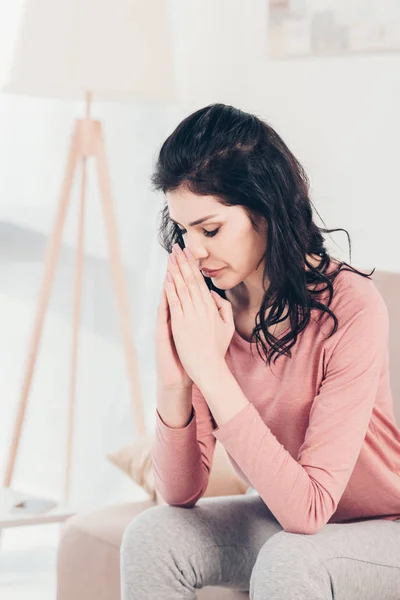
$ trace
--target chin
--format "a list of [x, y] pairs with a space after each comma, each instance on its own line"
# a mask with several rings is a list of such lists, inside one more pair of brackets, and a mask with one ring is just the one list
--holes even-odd
[[230, 278], [226, 277], [222, 277], [214, 279], [211, 278], [214, 287], [220, 290], [224, 291], [228, 290], [228, 291], [235, 287], [238, 284], [235, 282], [231, 282], [233, 281], [228, 279]]

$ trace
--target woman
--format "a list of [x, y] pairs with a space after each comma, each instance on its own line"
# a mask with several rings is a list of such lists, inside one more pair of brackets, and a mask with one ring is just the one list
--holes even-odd
[[[154, 507], [137, 516], [125, 532], [121, 551], [122, 599], [193, 599], [197, 589], [210, 585], [248, 590], [251, 600], [332, 600], [400, 600], [400, 433], [395, 424], [389, 378], [387, 309], [370, 276], [328, 255], [321, 232], [336, 231], [319, 228], [314, 222], [307, 177], [298, 161], [273, 129], [257, 117], [221, 103], [199, 109], [182, 121], [162, 146], [152, 180], [156, 190], [162, 190], [167, 198], [161, 225], [161, 243], [170, 254], [166, 281], [160, 302], [156, 332], [158, 391], [153, 466], [157, 486], [167, 505]], [[253, 494], [201, 499], [207, 486], [216, 440], [221, 442], [238, 474], [247, 482]]]

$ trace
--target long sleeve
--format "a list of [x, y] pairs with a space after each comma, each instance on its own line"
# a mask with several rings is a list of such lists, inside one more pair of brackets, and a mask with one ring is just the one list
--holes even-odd
[[197, 386], [193, 383], [192, 390], [192, 413], [190, 421], [184, 428], [174, 429], [167, 426], [156, 409], [156, 428], [152, 454], [153, 470], [156, 486], [165, 502], [171, 505], [186, 507], [192, 507], [204, 493], [207, 487], [212, 463], [216, 440], [212, 433], [216, 426], [208, 407]]
[[[372, 294], [365, 300], [355, 301], [352, 310], [346, 312], [340, 321], [338, 330], [327, 340], [325, 348], [325, 372], [318, 393], [311, 401], [308, 424], [303, 442], [296, 456], [292, 456], [277, 439], [252, 403], [214, 430], [213, 434], [223, 445], [286, 531], [297, 533], [313, 534], [326, 524], [335, 511], [355, 467], [368, 427], [382, 377], [382, 368], [388, 352], [389, 319], [386, 306], [379, 294]], [[306, 356], [303, 368], [310, 368]], [[301, 381], [296, 381], [296, 387], [301, 385]], [[286, 427], [283, 421], [280, 428]]]

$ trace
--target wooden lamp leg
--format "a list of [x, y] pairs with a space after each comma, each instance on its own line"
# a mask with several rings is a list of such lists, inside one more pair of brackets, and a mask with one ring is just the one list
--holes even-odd
[[[86, 185], [86, 157], [94, 155], [96, 162], [101, 196], [108, 240], [111, 266], [120, 318], [120, 322], [131, 387], [134, 419], [139, 436], [146, 436], [146, 430], [142, 406], [136, 355], [131, 337], [132, 329], [128, 298], [125, 282], [122, 262], [119, 249], [116, 222], [112, 205], [107, 163], [101, 131], [101, 123], [88, 118], [78, 122], [79, 140], [79, 154], [82, 158], [82, 177], [78, 240], [76, 259], [76, 272], [74, 298], [73, 338], [69, 407], [67, 454], [67, 462], [65, 484], [65, 499], [69, 500], [71, 474], [75, 403], [77, 375], [79, 320], [82, 292], [82, 282], [84, 247], [84, 220]], [[90, 103], [86, 111], [89, 115]]]
[[53, 283], [62, 240], [62, 234], [70, 198], [77, 158], [77, 131], [75, 130], [72, 136], [64, 180], [58, 209], [46, 259], [44, 277], [40, 293], [33, 331], [19, 404], [4, 476], [4, 487], [10, 487], [13, 475], [28, 399], [37, 358], [38, 350], [41, 338], [44, 320]]
[[97, 125], [96, 140], [96, 151], [98, 178], [109, 247], [111, 268], [119, 313], [121, 331], [126, 358], [129, 379], [131, 386], [132, 406], [135, 425], [138, 436], [146, 436], [146, 429], [140, 390], [137, 358], [132, 339], [132, 323], [124, 275], [124, 271], [120, 254], [116, 222], [112, 202], [110, 181], [108, 172], [106, 156], [100, 121]]
[[68, 418], [67, 441], [66, 466], [65, 476], [64, 499], [68, 500], [70, 496], [70, 490], [74, 429], [76, 397], [76, 388], [78, 364], [79, 323], [80, 317], [82, 297], [82, 288], [84, 257], [85, 204], [86, 190], [87, 156], [82, 156], [80, 161], [82, 166], [81, 192], [80, 199], [78, 225], [78, 234], [76, 256], [75, 281], [74, 288], [73, 324], [72, 345], [71, 368], [69, 387], [69, 403]]

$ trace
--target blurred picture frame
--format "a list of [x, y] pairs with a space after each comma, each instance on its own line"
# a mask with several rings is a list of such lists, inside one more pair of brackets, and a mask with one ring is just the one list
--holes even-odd
[[308, 57], [327, 56], [379, 52], [392, 52], [400, 50], [400, 0], [329, 0], [268, 0], [267, 54], [272, 58]]

